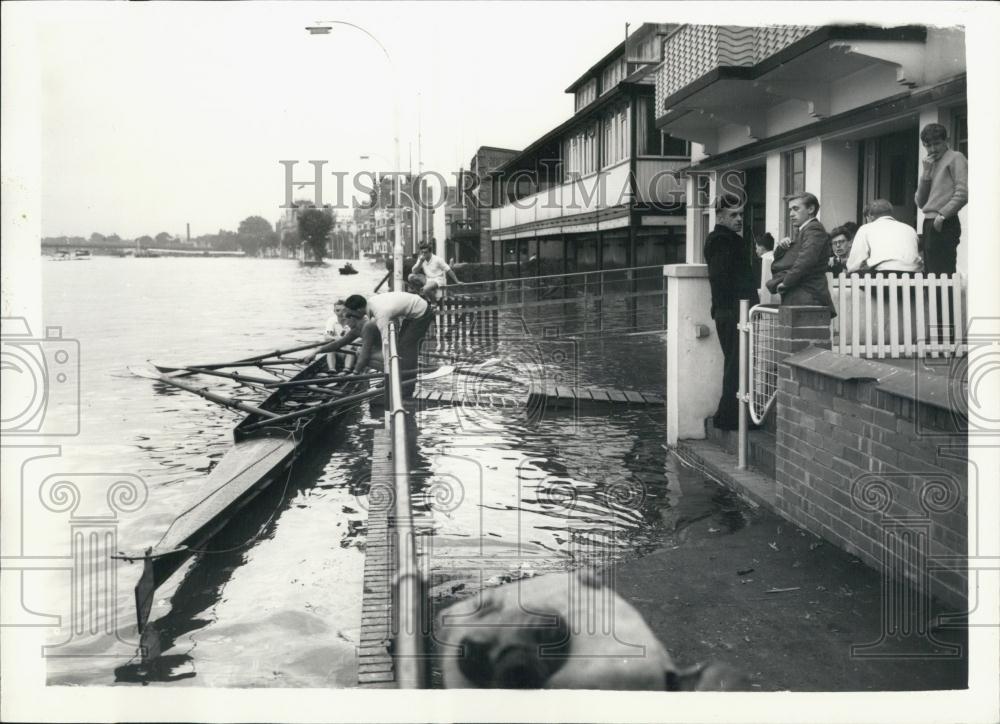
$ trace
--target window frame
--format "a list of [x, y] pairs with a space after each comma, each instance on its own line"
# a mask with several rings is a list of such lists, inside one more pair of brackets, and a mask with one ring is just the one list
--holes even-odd
[[[792, 227], [787, 201], [797, 195], [805, 192], [806, 162], [806, 150], [803, 146], [786, 150], [781, 153], [782, 201], [784, 207], [782, 211], [782, 230], [781, 235], [791, 237]], [[795, 172], [795, 158], [801, 158], [801, 172]], [[795, 189], [795, 182], [800, 176], [801, 182], [801, 189]]]

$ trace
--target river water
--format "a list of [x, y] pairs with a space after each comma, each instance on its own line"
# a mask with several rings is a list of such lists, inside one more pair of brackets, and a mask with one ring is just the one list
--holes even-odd
[[[95, 257], [91, 260], [44, 264], [44, 322], [79, 342], [80, 435], [58, 439], [61, 454], [40, 462], [38, 476], [57, 473], [98, 498], [100, 480], [127, 478], [139, 482], [146, 496], [114, 519], [116, 549], [134, 553], [156, 543], [175, 517], [204, 494], [198, 484], [228, 448], [239, 414], [182, 391], [166, 391], [127, 370], [148, 360], [183, 363], [222, 361], [317, 339], [335, 298], [372, 290], [385, 271], [366, 261], [355, 262], [360, 274], [340, 277], [336, 266], [309, 268], [287, 260]], [[257, 499], [214, 543], [214, 550], [194, 558], [158, 590], [151, 617], [159, 641], [157, 656], [144, 663], [134, 656], [136, 633], [133, 592], [140, 566], [113, 561], [116, 640], [75, 626], [69, 613], [73, 581], [69, 575], [52, 574], [64, 624], [50, 636], [48, 667], [50, 684], [138, 684], [246, 687], [339, 687], [355, 685], [361, 611], [367, 492], [372, 431], [383, 420], [364, 408], [347, 415], [328, 442], [296, 463], [289, 478]], [[525, 414], [524, 350], [507, 343], [489, 349], [488, 371], [519, 382], [477, 381], [472, 391], [493, 401], [477, 407], [428, 407], [417, 414], [418, 435], [413, 453], [415, 507], [430, 571], [431, 595], [439, 601], [513, 578], [637, 555], [698, 532], [691, 522], [711, 518], [719, 529], [742, 526], [741, 506], [701, 476], [677, 467], [663, 450], [662, 408], [601, 412]], [[663, 389], [663, 342], [657, 334], [615, 339], [557, 341], [565, 380], [653, 392]], [[47, 542], [46, 555], [69, 555], [71, 536]], [[470, 391], [468, 380], [455, 375], [433, 384]], [[77, 576], [99, 575], [87, 568]]]

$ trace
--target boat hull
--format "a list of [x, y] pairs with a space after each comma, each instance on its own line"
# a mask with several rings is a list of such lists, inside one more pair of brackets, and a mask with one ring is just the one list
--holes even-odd
[[[289, 474], [289, 469], [307, 443], [336, 420], [337, 411], [328, 409], [284, 423], [255, 427], [269, 421], [261, 415], [249, 414], [234, 430], [235, 443], [203, 481], [202, 488], [208, 493], [177, 518], [158, 543], [135, 558], [143, 560], [143, 571], [135, 590], [138, 626], [140, 633], [148, 624], [156, 589], [174, 574], [188, 558], [202, 551], [238, 514], [241, 510], [277, 479]], [[272, 412], [285, 412], [292, 396], [304, 397], [303, 390], [282, 388], [260, 403], [259, 408]], [[291, 379], [311, 379], [327, 369], [325, 355]], [[339, 389], [345, 397], [366, 387], [362, 382], [344, 383]]]

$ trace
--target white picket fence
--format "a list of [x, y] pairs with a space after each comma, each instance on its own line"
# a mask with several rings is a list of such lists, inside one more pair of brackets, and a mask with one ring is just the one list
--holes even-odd
[[827, 274], [837, 315], [831, 322], [832, 349], [840, 354], [870, 358], [911, 358], [964, 356], [967, 349], [964, 337], [966, 323], [962, 274], [951, 275], [876, 276], [842, 275], [837, 277]]

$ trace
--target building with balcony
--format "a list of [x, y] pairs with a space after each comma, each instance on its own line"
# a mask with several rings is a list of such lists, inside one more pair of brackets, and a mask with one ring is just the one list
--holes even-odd
[[[918, 132], [926, 123], [937, 122], [949, 129], [951, 147], [968, 155], [965, 40], [962, 29], [913, 26], [887, 28], [863, 26], [785, 26], [753, 27], [686, 25], [674, 28], [665, 38], [662, 63], [656, 73], [655, 124], [660, 131], [695, 143], [693, 162], [687, 173], [687, 262], [702, 262], [702, 243], [715, 222], [711, 201], [719, 191], [741, 189], [746, 195], [744, 235], [748, 244], [766, 231], [778, 239], [790, 233], [785, 199], [806, 189], [820, 198], [820, 219], [828, 229], [848, 221], [862, 222], [862, 208], [877, 197], [893, 202], [896, 218], [921, 230], [923, 218], [914, 201], [922, 153]], [[958, 269], [967, 270], [967, 243], [959, 246]], [[967, 239], [965, 211], [959, 215]]]
[[565, 273], [661, 264], [683, 259], [685, 236], [685, 185], [677, 172], [690, 164], [690, 144], [655, 128], [655, 71], [662, 61], [662, 41], [676, 26], [647, 22], [571, 84], [565, 92], [574, 94], [574, 114], [554, 129], [550, 130], [492, 173], [493, 208], [490, 213], [490, 259], [501, 275], [521, 274], [521, 265], [537, 255], [541, 273]]

